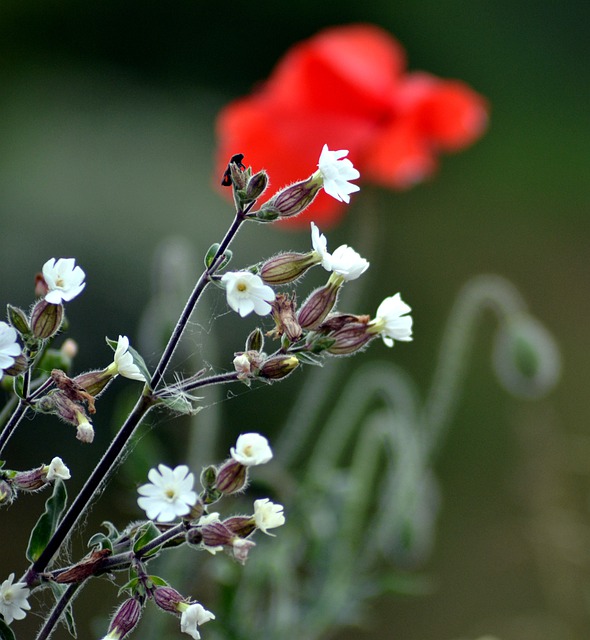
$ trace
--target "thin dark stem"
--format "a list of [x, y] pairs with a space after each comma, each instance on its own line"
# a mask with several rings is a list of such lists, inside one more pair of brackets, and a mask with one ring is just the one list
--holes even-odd
[[222, 241], [209, 268], [205, 270], [197, 282], [185, 306], [151, 379], [150, 385], [152, 389], [156, 388], [162, 380], [169, 365], [173, 355], [201, 295], [206, 287], [209, 283], [211, 277], [219, 267], [224, 253], [235, 236], [240, 226], [245, 221], [245, 211], [238, 211], [233, 222]]
[[115, 467], [123, 452], [127, 443], [145, 416], [153, 405], [151, 396], [142, 395], [94, 470], [64, 516], [40, 557], [33, 564], [29, 569], [24, 580], [29, 584], [34, 583], [39, 574], [46, 568], [69, 534], [82, 514], [88, 507], [101, 484], [111, 470]]
[[82, 585], [82, 583], [77, 583], [73, 584], [70, 584], [59, 599], [36, 636], [36, 640], [46, 640], [49, 638], [63, 613], [73, 598], [76, 592]]
[[202, 388], [208, 386], [233, 382], [239, 380], [239, 372], [233, 371], [205, 378], [184, 384], [181, 384], [178, 388], [183, 392], [188, 392], [198, 388]]
[[0, 436], [0, 454], [2, 453], [3, 449], [25, 415], [29, 407], [25, 401], [21, 399], [5, 426]]

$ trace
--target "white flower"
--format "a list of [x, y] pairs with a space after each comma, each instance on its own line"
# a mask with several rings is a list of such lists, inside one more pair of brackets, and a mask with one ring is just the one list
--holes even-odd
[[331, 271], [340, 276], [346, 281], [350, 281], [356, 279], [369, 268], [369, 262], [363, 258], [351, 247], [347, 245], [341, 245], [331, 254], [330, 261]]
[[331, 268], [331, 264], [330, 262], [331, 256], [327, 250], [327, 240], [325, 236], [321, 234], [317, 226], [312, 221], [311, 224], [312, 248], [320, 259], [323, 267], [330, 272]]
[[144, 382], [146, 381], [138, 366], [134, 362], [133, 357], [129, 350], [129, 341], [128, 337], [119, 335], [118, 341], [114, 357], [114, 364], [117, 371], [122, 376], [130, 379]]
[[258, 528], [264, 533], [268, 535], [275, 535], [269, 533], [268, 530], [269, 529], [281, 526], [285, 523], [285, 518], [283, 512], [283, 506], [272, 502], [267, 498], [254, 501], [254, 516], [256, 527]]
[[0, 321], [0, 379], [2, 379], [4, 369], [11, 367], [14, 363], [16, 357], [21, 354], [21, 347], [17, 341], [17, 334], [16, 330], [5, 322]]
[[230, 449], [231, 456], [235, 461], [244, 466], [254, 466], [266, 463], [272, 459], [273, 455], [267, 439], [258, 433], [246, 433], [239, 436], [235, 446]]
[[360, 174], [349, 159], [344, 159], [348, 154], [348, 150], [330, 151], [325, 143], [319, 159], [318, 166], [320, 172], [323, 178], [323, 187], [327, 194], [339, 201], [349, 203], [350, 199], [349, 194], [359, 191], [360, 187], [348, 181], [360, 178]]
[[60, 457], [54, 457], [51, 462], [47, 467], [46, 476], [46, 480], [50, 482], [58, 478], [64, 480], [71, 479], [71, 474], [69, 468], [65, 465]]
[[13, 584], [15, 574], [11, 573], [9, 577], [0, 586], [0, 612], [3, 616], [6, 624], [10, 625], [13, 620], [21, 620], [26, 616], [26, 612], [31, 608], [27, 600], [30, 591], [27, 587], [25, 583], [19, 582]]
[[211, 620], [215, 619], [215, 615], [211, 612], [207, 610], [199, 603], [194, 603], [187, 606], [187, 608], [182, 611], [180, 624], [181, 626], [181, 631], [191, 636], [195, 640], [199, 640], [201, 637], [198, 631], [198, 626], [203, 624]]
[[370, 331], [374, 333], [380, 333], [385, 344], [389, 347], [393, 346], [394, 340], [403, 341], [412, 341], [412, 328], [413, 320], [411, 316], [405, 315], [412, 310], [407, 304], [403, 302], [399, 293], [392, 296], [384, 299], [377, 309], [376, 316], [368, 325]]
[[327, 249], [327, 241], [325, 236], [321, 234], [317, 226], [312, 221], [311, 225], [312, 231], [312, 246], [314, 251], [320, 260], [323, 267], [341, 277], [346, 281], [354, 280], [367, 270], [369, 266], [369, 262], [358, 254], [353, 248], [346, 245], [341, 245], [331, 255]]
[[76, 297], [85, 287], [85, 274], [81, 267], [75, 265], [75, 258], [61, 258], [57, 260], [53, 257], [44, 264], [42, 269], [43, 277], [48, 288], [48, 292], [45, 296], [45, 301], [51, 304], [59, 304], [63, 301], [69, 301]]
[[258, 276], [249, 272], [228, 272], [222, 276], [221, 282], [225, 286], [228, 305], [242, 317], [246, 316], [253, 311], [259, 315], [268, 315], [271, 311], [271, 307], [270, 302], [274, 301], [275, 297], [275, 293], [271, 287], [263, 283], [262, 279]]
[[186, 465], [177, 466], [174, 470], [160, 463], [157, 470], [153, 468], [149, 471], [148, 476], [150, 483], [140, 486], [137, 491], [142, 497], [138, 498], [138, 504], [146, 513], [148, 518], [160, 522], [169, 522], [180, 516], [187, 515], [197, 501], [197, 494], [192, 490], [194, 483], [194, 476]]

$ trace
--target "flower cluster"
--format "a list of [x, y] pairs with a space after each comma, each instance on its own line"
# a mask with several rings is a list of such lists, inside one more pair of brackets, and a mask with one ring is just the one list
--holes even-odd
[[[444, 80], [423, 72], [407, 72], [403, 48], [391, 35], [378, 27], [364, 24], [330, 28], [290, 49], [276, 67], [268, 80], [251, 95], [234, 101], [221, 112], [217, 121], [219, 167], [238, 149], [247, 149], [251, 163], [266, 168], [275, 181], [284, 185], [298, 178], [314, 160], [319, 145], [325, 141], [333, 148], [345, 148], [349, 150], [364, 179], [390, 188], [403, 189], [422, 181], [436, 170], [438, 152], [459, 150], [474, 142], [484, 131], [487, 121], [487, 107], [484, 99], [462, 82], [454, 80]], [[307, 224], [312, 218], [327, 226], [335, 222], [343, 213], [341, 206], [330, 198], [319, 196], [306, 215], [295, 220], [295, 224]], [[346, 190], [334, 193], [327, 187], [326, 193], [348, 203]]]

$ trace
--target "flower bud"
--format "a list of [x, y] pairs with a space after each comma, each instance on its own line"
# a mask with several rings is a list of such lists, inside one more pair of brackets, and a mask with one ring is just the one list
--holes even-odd
[[172, 613], [178, 613], [178, 604], [186, 600], [180, 593], [171, 587], [157, 587], [153, 593], [153, 598], [156, 605], [165, 611]]
[[142, 607], [137, 598], [128, 598], [119, 608], [113, 617], [109, 627], [107, 638], [114, 638], [121, 640], [135, 628], [140, 620]]
[[40, 468], [16, 473], [13, 480], [16, 488], [29, 492], [33, 492], [45, 486], [46, 482], [46, 475], [44, 471], [44, 467], [40, 467]]
[[202, 543], [207, 547], [215, 547], [228, 545], [235, 536], [222, 522], [218, 521], [206, 524], [201, 527]]
[[59, 330], [63, 320], [64, 312], [64, 308], [62, 304], [49, 304], [45, 300], [41, 300], [35, 304], [31, 317], [31, 325], [32, 331], [35, 337], [41, 339], [46, 339], [55, 335]]
[[31, 331], [28, 318], [24, 311], [17, 307], [8, 304], [7, 309], [8, 321], [18, 333], [25, 336], [30, 335]]
[[281, 218], [291, 217], [300, 213], [309, 206], [315, 198], [322, 186], [323, 182], [321, 178], [319, 179], [314, 175], [306, 180], [295, 183], [283, 189], [276, 194], [266, 203], [261, 208], [256, 217], [263, 217], [268, 213], [272, 213]]
[[266, 284], [275, 285], [281, 285], [291, 283], [299, 278], [311, 267], [318, 263], [317, 259], [314, 252], [303, 253], [291, 252], [276, 255], [265, 262], [260, 269], [259, 275]]
[[72, 380], [77, 386], [93, 397], [100, 395], [117, 374], [114, 375], [107, 369], [100, 370], [92, 371], [77, 376]]
[[248, 478], [247, 475], [247, 467], [239, 463], [232, 459], [228, 459], [218, 470], [215, 489], [226, 495], [232, 494], [241, 491], [246, 487]]
[[257, 173], [249, 179], [245, 192], [244, 202], [251, 202], [257, 199], [266, 190], [268, 183], [268, 176], [264, 170]]
[[233, 516], [223, 521], [223, 525], [235, 535], [241, 538], [245, 538], [251, 534], [256, 528], [254, 517], [244, 516]]
[[251, 351], [261, 352], [264, 347], [264, 335], [261, 329], [257, 327], [249, 335], [246, 342], [245, 349], [246, 352]]
[[28, 365], [28, 361], [26, 357], [22, 354], [15, 357], [12, 365], [4, 369], [4, 373], [9, 376], [16, 376], [22, 373], [27, 369]]
[[259, 376], [271, 380], [283, 379], [293, 372], [299, 365], [299, 361], [294, 355], [280, 355], [267, 359], [261, 367]]
[[305, 329], [314, 329], [322, 323], [335, 306], [337, 299], [340, 286], [336, 283], [329, 280], [328, 284], [312, 292], [305, 302], [302, 306], [298, 314], [298, 321], [301, 327]]
[[367, 324], [358, 323], [356, 324], [347, 326], [340, 330], [329, 335], [330, 338], [334, 340], [333, 344], [326, 351], [333, 355], [348, 355], [357, 352], [365, 347], [376, 335], [367, 332]]
[[16, 497], [16, 491], [12, 485], [12, 483], [5, 478], [0, 479], [0, 506], [6, 505], [10, 505]]

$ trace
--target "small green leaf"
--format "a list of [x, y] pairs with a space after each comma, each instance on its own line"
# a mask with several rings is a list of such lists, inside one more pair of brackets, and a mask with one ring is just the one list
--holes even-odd
[[204, 262], [206, 268], [208, 269], [212, 264], [216, 254], [220, 246], [220, 243], [213, 243], [208, 250], [205, 257]]
[[93, 535], [88, 542], [87, 546], [102, 550], [105, 549], [109, 549], [112, 553], [113, 549], [112, 541], [103, 533], [100, 532]]
[[127, 592], [131, 597], [135, 594], [139, 583], [139, 578], [134, 577], [119, 589], [118, 594], [119, 597]]
[[29, 561], [34, 562], [38, 559], [55, 531], [57, 526], [64, 511], [67, 501], [67, 491], [63, 482], [59, 479], [55, 481], [52, 495], [48, 499], [45, 504], [45, 510], [35, 525], [31, 533], [27, 550], [26, 556]]
[[229, 249], [225, 249], [224, 256], [222, 261], [219, 267], [219, 270], [224, 269], [231, 260], [233, 256], [233, 252]]
[[[133, 547], [133, 552], [138, 552], [145, 546], [160, 535], [161, 533], [157, 527], [155, 526], [153, 522], [149, 521], [139, 528], [135, 536], [135, 541]], [[146, 555], [152, 555], [160, 549], [156, 548]]]
[[170, 586], [169, 585], [169, 583], [161, 577], [153, 575], [150, 575], [149, 578], [155, 586], [164, 587]]
[[0, 640], [16, 640], [14, 633], [10, 627], [2, 620], [0, 618]]
[[[67, 605], [60, 619], [64, 624], [72, 637], [77, 639], [77, 634], [75, 622], [73, 615], [73, 611], [72, 602], [70, 601]], [[64, 584], [60, 584], [50, 580], [49, 584], [57, 603], [59, 601], [66, 590], [71, 587]]]
[[18, 375], [18, 376], [14, 378], [14, 389], [15, 393], [19, 398], [24, 399], [24, 376], [22, 375]]

